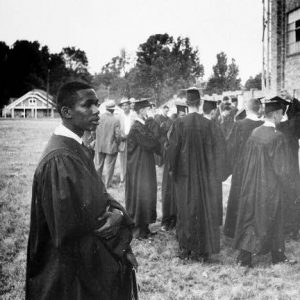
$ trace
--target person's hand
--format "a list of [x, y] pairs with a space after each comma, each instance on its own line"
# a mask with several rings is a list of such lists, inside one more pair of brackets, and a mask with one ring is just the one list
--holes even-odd
[[138, 269], [138, 263], [135, 256], [132, 252], [127, 252], [125, 257], [127, 261], [131, 264], [136, 271], [137, 273]]
[[123, 216], [120, 211], [116, 210], [112, 211], [114, 212], [109, 212], [107, 211], [102, 217], [98, 218], [99, 221], [104, 220], [106, 220], [105, 224], [99, 228], [95, 230], [95, 234], [103, 238], [108, 239], [109, 239], [115, 236], [118, 232], [120, 228], [123, 218]]
[[293, 96], [292, 98], [291, 94], [289, 94], [287, 90], [284, 89], [280, 91], [280, 97], [282, 97], [282, 98], [291, 102], [293, 101]]

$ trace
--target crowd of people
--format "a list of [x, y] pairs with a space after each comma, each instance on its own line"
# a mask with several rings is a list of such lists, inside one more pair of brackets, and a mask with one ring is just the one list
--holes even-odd
[[[220, 251], [220, 234], [223, 223], [223, 198], [222, 183], [231, 176], [231, 185], [223, 230], [225, 235], [232, 240], [232, 247], [239, 250], [237, 264], [251, 268], [253, 255], [271, 253], [273, 263], [296, 263], [285, 255], [285, 239], [287, 235], [297, 238], [300, 225], [300, 179], [298, 158], [300, 131], [300, 102], [285, 91], [274, 97], [248, 99], [242, 111], [237, 109], [238, 99], [225, 97], [220, 102], [201, 98], [197, 88], [186, 89], [186, 103], [176, 103], [177, 112], [169, 117], [169, 107], [164, 105], [159, 115], [150, 99], [122, 99], [118, 105], [113, 100], [105, 101], [105, 111], [99, 118], [98, 100], [94, 90], [90, 86], [72, 81], [61, 88], [57, 97], [58, 110], [63, 122], [55, 131], [39, 163], [34, 176], [30, 233], [29, 237], [26, 284], [26, 299], [135, 299], [137, 292], [135, 285], [135, 271], [138, 265], [130, 246], [132, 238], [147, 239], [154, 235], [149, 225], [157, 221], [157, 187], [156, 168], [163, 168], [162, 191], [162, 209], [161, 232], [176, 229], [180, 258], [211, 262], [211, 255]], [[118, 154], [120, 159], [120, 182], [125, 186], [125, 209], [106, 191], [112, 186], [114, 170]]]

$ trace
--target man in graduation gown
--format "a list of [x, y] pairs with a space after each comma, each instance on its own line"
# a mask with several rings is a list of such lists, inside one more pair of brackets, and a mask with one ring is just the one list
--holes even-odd
[[[290, 153], [288, 156], [291, 160], [291, 167], [290, 172], [292, 175], [291, 177], [294, 182], [294, 186], [300, 186], [299, 159], [299, 149], [300, 127], [300, 101], [292, 97], [286, 90], [281, 92], [281, 97], [290, 102], [286, 114], [281, 122], [277, 127], [282, 133], [284, 133], [288, 141], [290, 148]], [[300, 225], [300, 206], [299, 199], [297, 200], [295, 196], [296, 195], [294, 190], [287, 190], [287, 196], [284, 202], [285, 228], [285, 233], [291, 235], [291, 237], [297, 239]]]
[[133, 124], [127, 138], [127, 168], [125, 188], [125, 197], [126, 209], [133, 220], [135, 224], [135, 238], [148, 238], [151, 233], [149, 229], [149, 224], [156, 222], [157, 184], [156, 173], [154, 157], [154, 153], [160, 154], [159, 131], [158, 125], [153, 118], [147, 118], [147, 112], [150, 106], [150, 102], [146, 99], [143, 99], [135, 102], [135, 110], [137, 114], [136, 120]]
[[226, 166], [227, 164], [227, 152], [224, 134], [219, 126], [216, 121], [217, 111], [217, 101], [204, 99], [202, 109], [204, 118], [212, 122], [213, 130], [213, 134], [216, 140], [217, 144], [215, 148], [216, 153], [215, 154], [216, 158], [215, 163], [215, 169], [217, 170], [216, 175], [216, 185], [215, 187], [218, 193], [218, 204], [219, 220], [219, 224], [222, 225], [223, 223], [223, 202], [222, 183], [228, 176], [228, 171]]
[[283, 202], [285, 198], [285, 188], [294, 188], [290, 172], [290, 162], [287, 155], [289, 152], [289, 145], [284, 135], [279, 131], [276, 128], [282, 118], [287, 102], [278, 96], [265, 101], [265, 120], [264, 124], [254, 130], [250, 136], [245, 146], [245, 150], [243, 154], [244, 158], [242, 166], [243, 170], [240, 194], [239, 199], [239, 207], [234, 242], [234, 247], [240, 250], [238, 261], [241, 265], [248, 266], [252, 266], [252, 253], [265, 254], [272, 252], [272, 263], [287, 262], [292, 262], [287, 259], [285, 255], [285, 248], [283, 228], [284, 224], [283, 215]]
[[168, 132], [166, 142], [164, 146], [165, 163], [163, 172], [162, 187], [162, 218], [161, 227], [162, 231], [168, 231], [173, 229], [176, 225], [177, 216], [176, 199], [175, 189], [173, 177], [169, 171], [169, 157], [168, 152], [169, 142], [169, 138], [173, 128], [173, 125], [177, 118], [177, 116], [181, 117], [185, 115], [187, 108], [187, 106], [182, 103], [176, 105], [177, 112], [175, 120], [174, 118]]
[[132, 274], [130, 264], [137, 264], [130, 248], [132, 222], [124, 209], [106, 191], [104, 186], [95, 169], [90, 151], [87, 147], [83, 146], [81, 138], [85, 130], [91, 131], [95, 129], [99, 122], [98, 101], [94, 90], [84, 83], [76, 82], [70, 82], [61, 87], [57, 97], [57, 107], [62, 119], [62, 124], [57, 127], [48, 144], [35, 171], [32, 192], [31, 218], [27, 257], [26, 288], [26, 299], [37, 300], [55, 299], [64, 300], [74, 299], [83, 300], [101, 299], [108, 300], [131, 299], [131, 284], [130, 279]]
[[234, 235], [238, 211], [239, 197], [242, 179], [243, 167], [243, 151], [246, 143], [253, 130], [257, 127], [261, 126], [264, 122], [260, 119], [261, 107], [260, 99], [250, 99], [245, 103], [246, 114], [247, 114], [245, 119], [235, 122], [227, 143], [228, 164], [227, 165], [229, 174], [232, 174], [231, 185], [228, 201], [224, 230], [224, 234], [232, 239]]
[[194, 88], [187, 89], [187, 104], [189, 107], [189, 114], [177, 120], [174, 124], [174, 129], [171, 134], [170, 139], [169, 151], [170, 161], [170, 170], [174, 177], [175, 182], [177, 213], [177, 221], [176, 230], [180, 248], [180, 257], [184, 258], [190, 255], [196, 259], [204, 260], [208, 260], [209, 254], [214, 253], [218, 253], [220, 249], [220, 234], [219, 203], [218, 192], [216, 188], [218, 175], [217, 174], [216, 163], [219, 143], [214, 133], [214, 128], [213, 123], [202, 116], [198, 113], [200, 102], [200, 95], [198, 90]]

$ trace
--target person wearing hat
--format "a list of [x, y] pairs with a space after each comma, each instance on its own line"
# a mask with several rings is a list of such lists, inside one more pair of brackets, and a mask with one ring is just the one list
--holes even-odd
[[126, 208], [129, 214], [134, 221], [135, 227], [134, 236], [137, 238], [148, 238], [151, 234], [149, 227], [149, 224], [154, 223], [156, 219], [157, 185], [155, 164], [154, 157], [154, 153], [160, 153], [160, 148], [159, 137], [155, 132], [157, 125], [153, 118], [148, 118], [148, 111], [151, 105], [148, 99], [142, 99], [135, 102], [135, 110], [137, 114], [137, 117], [130, 130], [127, 139], [127, 168], [125, 186], [125, 200]]
[[[104, 178], [104, 181], [106, 188], [110, 188], [112, 179], [114, 172], [115, 165], [118, 153], [118, 147], [121, 140], [120, 126], [120, 122], [118, 118], [114, 116], [115, 104], [115, 100], [108, 100], [105, 102], [106, 112], [101, 115], [100, 121], [97, 127], [96, 132], [95, 155], [97, 158], [97, 162], [96, 169], [99, 176]], [[105, 169], [105, 174], [103, 174], [103, 169]]]
[[224, 234], [232, 239], [234, 236], [237, 218], [239, 200], [243, 169], [243, 159], [244, 157], [243, 152], [246, 143], [253, 130], [263, 124], [261, 117], [260, 119], [261, 103], [260, 99], [253, 98], [246, 101], [245, 105], [246, 117], [245, 119], [235, 122], [227, 143], [227, 156], [228, 160], [227, 162], [228, 174], [232, 174], [231, 184], [228, 201], [224, 229]]
[[127, 154], [127, 137], [129, 133], [131, 127], [134, 121], [135, 116], [134, 115], [130, 107], [130, 100], [126, 98], [122, 98], [119, 104], [119, 105], [123, 111], [124, 112], [119, 115], [120, 125], [121, 141], [118, 148], [119, 152], [120, 164], [120, 179], [121, 183], [125, 181], [126, 174]]
[[219, 165], [218, 160], [217, 138], [214, 134], [213, 123], [199, 114], [200, 98], [199, 90], [195, 88], [188, 88], [186, 92], [189, 114], [176, 120], [170, 136], [168, 152], [170, 164], [170, 168], [175, 184], [177, 215], [176, 231], [180, 248], [179, 258], [185, 258], [189, 257], [208, 262], [210, 254], [218, 253], [220, 249], [220, 234], [219, 197], [219, 193], [215, 187], [218, 183], [218, 171], [216, 166]]
[[216, 181], [216, 188], [218, 191], [218, 202], [219, 220], [219, 224], [222, 225], [223, 223], [223, 203], [222, 182], [225, 181], [228, 176], [228, 171], [226, 167], [227, 152], [225, 138], [223, 133], [221, 129], [216, 121], [217, 109], [218, 111], [217, 104], [217, 100], [212, 100], [204, 99], [202, 108], [204, 117], [212, 122], [212, 127], [214, 137], [215, 136], [217, 144], [215, 148], [217, 152], [216, 155], [217, 158], [215, 167], [217, 171], [216, 176], [217, 174]]
[[253, 131], [248, 140], [243, 151], [242, 176], [237, 220], [233, 246], [240, 251], [237, 262], [243, 266], [252, 267], [252, 254], [266, 254], [271, 252], [272, 260], [272, 264], [281, 263], [288, 263], [292, 264], [296, 262], [288, 259], [285, 254], [284, 227], [283, 211], [285, 196], [285, 188], [293, 189], [293, 180], [291, 180], [289, 153], [290, 153], [289, 145], [284, 135], [276, 127], [280, 122], [286, 109], [288, 102], [277, 96], [270, 99], [264, 99], [265, 111], [265, 116], [264, 123]]
[[[286, 113], [281, 123], [277, 127], [286, 137], [290, 146], [291, 152], [289, 156], [291, 160], [291, 166], [290, 171], [293, 175], [292, 176], [294, 183], [295, 187], [300, 185], [299, 160], [299, 150], [300, 128], [300, 101], [291, 96], [286, 90], [282, 90], [280, 96], [289, 102], [289, 105]], [[294, 191], [289, 190], [291, 191], [287, 191], [288, 196], [285, 203], [285, 233], [290, 235], [293, 239], [297, 239], [299, 237], [300, 219], [300, 202], [295, 200], [295, 195]]]

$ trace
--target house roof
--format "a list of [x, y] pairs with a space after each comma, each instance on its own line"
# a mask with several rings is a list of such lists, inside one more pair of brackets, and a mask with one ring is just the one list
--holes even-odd
[[[7, 105], [5, 109], [8, 110], [14, 108], [19, 105], [22, 101], [24, 101], [29, 98], [35, 98], [39, 100], [45, 104], [47, 104], [47, 93], [44, 91], [39, 89], [35, 89], [31, 91], [30, 91], [24, 95], [14, 101], [8, 105]], [[53, 107], [57, 106], [56, 105], [53, 100], [53, 98], [49, 93], [48, 95], [48, 105]]]

